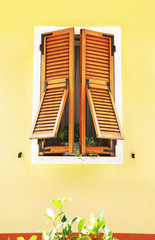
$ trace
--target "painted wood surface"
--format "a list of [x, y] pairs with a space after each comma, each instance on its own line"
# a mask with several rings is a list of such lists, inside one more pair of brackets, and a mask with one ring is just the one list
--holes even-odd
[[[135, 233], [115, 233], [114, 232], [113, 237], [120, 239], [118, 240], [155, 240], [155, 234], [143, 234], [139, 233], [141, 234]], [[17, 240], [17, 238], [21, 236], [25, 238], [25, 240], [29, 240], [29, 239], [32, 235], [36, 235], [38, 237], [37, 240], [41, 240], [42, 234], [38, 233], [0, 233], [0, 240], [8, 240], [8, 237], [10, 237], [10, 240]]]

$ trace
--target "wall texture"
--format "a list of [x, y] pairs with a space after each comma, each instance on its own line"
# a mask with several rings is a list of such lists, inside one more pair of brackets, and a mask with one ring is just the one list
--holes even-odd
[[[155, 144], [154, 140], [155, 130], [154, 126], [155, 112], [154, 104], [155, 100], [154, 90], [155, 86], [155, 33], [154, 28], [155, 16], [154, 12], [155, 6], [155, 0], [108, 1], [102, 0], [91, 1], [59, 0], [32, 1], [28, 0], [8, 0], [0, 2], [0, 44], [1, 48], [0, 59], [0, 130], [1, 134], [0, 181], [0, 232], [33, 232], [44, 228], [48, 229], [50, 225], [43, 216], [46, 206], [51, 207], [50, 200], [65, 195], [73, 198], [72, 204], [66, 203], [66, 207], [69, 211], [69, 215], [89, 216], [90, 210], [95, 214], [104, 207], [107, 223], [113, 232], [128, 232], [155, 233], [154, 225], [155, 213], [155, 176], [154, 171], [155, 167], [154, 154]], [[124, 165], [30, 165], [31, 143], [28, 138], [31, 130], [32, 106], [33, 62], [34, 26], [42, 26], [120, 26], [122, 30], [122, 56], [123, 102], [123, 126], [125, 138], [124, 145]], [[17, 159], [17, 153], [23, 151], [23, 158]], [[136, 153], [136, 159], [131, 159], [131, 152]]]

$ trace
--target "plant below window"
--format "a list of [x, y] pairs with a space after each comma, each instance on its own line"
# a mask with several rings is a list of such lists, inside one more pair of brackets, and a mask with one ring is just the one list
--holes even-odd
[[[69, 221], [63, 209], [63, 206], [66, 201], [73, 201], [71, 200], [73, 199], [69, 198], [62, 197], [57, 200], [52, 200], [51, 203], [55, 205], [58, 209], [59, 213], [55, 216], [54, 212], [51, 208], [46, 208], [46, 212], [45, 216], [52, 221], [53, 226], [52, 230], [48, 233], [48, 232], [44, 230], [40, 231], [42, 234], [42, 240], [68, 240], [66, 239], [73, 240], [92, 240], [90, 239], [97, 240], [118, 240], [115, 238], [113, 238], [113, 235], [111, 231], [107, 228], [105, 220], [103, 218], [103, 210], [99, 213], [97, 219], [95, 219], [94, 215], [90, 213], [90, 224], [89, 226], [85, 226], [85, 218], [74, 217], [74, 218]], [[78, 232], [77, 234], [73, 233], [72, 226], [72, 225], [76, 223], [77, 223], [77, 228]], [[36, 240], [37, 236], [33, 235], [29, 240]], [[18, 237], [17, 240], [25, 240], [24, 237]], [[91, 237], [89, 236], [91, 233]], [[7, 239], [10, 240], [10, 238]], [[59, 218], [59, 223], [58, 221]]]
[[[51, 203], [58, 207], [59, 212], [55, 217], [55, 215], [53, 210], [48, 208], [47, 207], [45, 216], [52, 221], [53, 227], [51, 231], [49, 233], [43, 230], [42, 233], [42, 240], [59, 240], [57, 239], [64, 240], [68, 239], [73, 240], [81, 240], [79, 239], [87, 240], [91, 240], [89, 234], [93, 234], [93, 240], [115, 240], [117, 239], [112, 236], [113, 235], [111, 231], [107, 228], [105, 220], [103, 218], [103, 211], [102, 211], [98, 214], [97, 221], [92, 213], [90, 216], [90, 224], [89, 226], [85, 226], [85, 218], [74, 217], [74, 218], [69, 221], [63, 209], [63, 206], [66, 201], [72, 201], [72, 199], [63, 197], [56, 200], [52, 200]], [[76, 236], [73, 232], [72, 227], [76, 222], [77, 224], [78, 235], [77, 233]], [[102, 236], [99, 237], [99, 233], [100, 235], [102, 232]], [[59, 218], [59, 223], [58, 221]]]

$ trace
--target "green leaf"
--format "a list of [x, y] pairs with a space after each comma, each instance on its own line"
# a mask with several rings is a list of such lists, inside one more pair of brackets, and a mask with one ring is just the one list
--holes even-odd
[[82, 230], [82, 234], [84, 234], [89, 235], [90, 233], [88, 231], [89, 228], [85, 226], [84, 227]]
[[57, 225], [55, 229], [56, 229], [56, 232], [58, 230], [61, 225], [62, 227], [62, 223], [61, 223]]
[[73, 239], [78, 240], [80, 240], [82, 238], [78, 236], [74, 236]]
[[108, 234], [109, 240], [112, 240], [112, 235], [113, 235], [111, 231], [110, 230]]
[[56, 233], [56, 229], [54, 228], [50, 234], [50, 240], [54, 240], [52, 239], [54, 238]]
[[101, 240], [105, 238], [105, 235], [103, 235], [98, 239]]
[[54, 223], [55, 218], [53, 210], [49, 208], [46, 208], [46, 212], [45, 216], [52, 220]]
[[69, 219], [64, 215], [61, 220], [62, 223], [64, 223]]
[[108, 236], [110, 231], [109, 230], [106, 225], [105, 225], [103, 229], [103, 233], [104, 232], [106, 236]]
[[71, 198], [61, 197], [59, 200], [62, 204], [67, 201], [72, 201], [72, 199]]
[[52, 200], [51, 203], [52, 203], [60, 209], [61, 209], [62, 205], [60, 200]]
[[8, 237], [8, 240], [10, 240], [10, 237]]
[[34, 235], [28, 240], [36, 240], [37, 238], [38, 237]]
[[68, 228], [66, 232], [67, 236], [69, 236], [72, 232], [71, 225], [68, 225]]
[[105, 220], [99, 220], [98, 223], [98, 228], [102, 228], [105, 224]]
[[72, 201], [72, 199], [70, 198], [65, 198], [64, 200], [63, 198], [63, 203], [67, 201]]
[[54, 220], [55, 220], [65, 212], [62, 212], [60, 213], [56, 216]]
[[79, 218], [77, 217], [76, 217], [72, 219], [70, 223], [71, 225]]
[[78, 230], [80, 234], [82, 230], [85, 222], [85, 218], [84, 218], [80, 220], [78, 224]]
[[94, 225], [96, 221], [94, 216], [91, 212], [90, 216], [90, 220], [91, 226], [95, 226]]
[[92, 239], [88, 236], [82, 236], [81, 239], [86, 240], [90, 240]]
[[43, 233], [42, 234], [42, 240], [49, 240], [49, 236], [48, 232], [47, 232], [44, 230], [43, 230], [39, 232]]
[[100, 220], [102, 220], [103, 214], [103, 210], [101, 210], [98, 215], [97, 221]]
[[25, 240], [24, 237], [18, 237], [17, 240]]
[[95, 233], [96, 232], [92, 229], [87, 229], [88, 232], [94, 235]]
[[63, 228], [62, 233], [62, 238], [66, 237], [66, 228], [67, 227]]

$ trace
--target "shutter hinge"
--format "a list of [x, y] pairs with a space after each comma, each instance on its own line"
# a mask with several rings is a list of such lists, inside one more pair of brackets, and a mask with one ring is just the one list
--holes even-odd
[[114, 153], [115, 151], [116, 140], [112, 140], [112, 149], [104, 149], [104, 152], [109, 153]]
[[86, 79], [86, 83], [88, 90], [89, 88], [89, 79]]
[[48, 36], [52, 35], [52, 33], [48, 33], [48, 34], [41, 35], [41, 39], [40, 50], [42, 55], [44, 55], [44, 39], [47, 35]]
[[40, 44], [39, 49], [42, 53], [42, 44]]
[[49, 149], [43, 149], [42, 146], [43, 139], [38, 139], [39, 147], [39, 152], [49, 152], [51, 150]]
[[103, 34], [104, 37], [107, 37], [111, 39], [111, 56], [114, 56], [114, 52], [116, 52], [116, 46], [114, 44], [114, 36], [108, 35], [107, 34]]
[[48, 84], [47, 80], [45, 83], [44, 92], [46, 91]]
[[110, 83], [111, 82], [107, 82], [107, 86], [110, 93], [111, 92]]
[[69, 84], [69, 79], [67, 78], [66, 80], [66, 84], [65, 89], [67, 89], [67, 87]]

